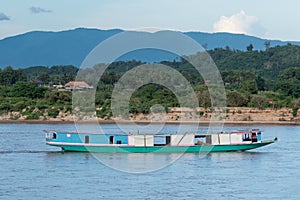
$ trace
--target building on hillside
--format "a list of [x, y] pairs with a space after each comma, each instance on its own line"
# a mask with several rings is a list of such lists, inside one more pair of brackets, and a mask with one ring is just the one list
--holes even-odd
[[93, 88], [93, 86], [89, 86], [86, 82], [82, 81], [73, 81], [69, 82], [64, 86], [66, 90], [73, 91], [79, 91], [91, 89]]
[[42, 81], [37, 79], [33, 79], [28, 82], [34, 83], [40, 86], [44, 86], [46, 84]]

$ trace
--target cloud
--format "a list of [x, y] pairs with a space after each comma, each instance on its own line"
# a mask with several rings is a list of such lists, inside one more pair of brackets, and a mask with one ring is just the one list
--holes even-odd
[[242, 10], [238, 13], [234, 14], [233, 15], [229, 17], [223, 16], [220, 17], [219, 21], [215, 22], [213, 26], [215, 32], [222, 32], [239, 33], [251, 35], [258, 35], [260, 36], [265, 35], [265, 30], [261, 25], [258, 18], [255, 16], [250, 16], [245, 13], [246, 12]]
[[45, 9], [44, 8], [32, 6], [31, 8], [30, 6], [29, 10], [32, 11], [30, 12], [34, 14], [45, 13], [49, 13], [53, 11]]
[[10, 17], [9, 17], [3, 13], [0, 13], [0, 21], [10, 20]]

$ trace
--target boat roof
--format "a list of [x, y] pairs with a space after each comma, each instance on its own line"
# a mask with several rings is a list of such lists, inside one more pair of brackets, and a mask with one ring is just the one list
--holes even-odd
[[85, 132], [71, 131], [67, 131], [49, 130], [43, 130], [44, 132], [49, 133], [54, 133], [73, 134], [94, 134], [113, 135], [150, 135], [159, 136], [178, 135], [195, 135], [199, 136], [204, 135], [223, 134], [242, 134], [253, 133], [262, 132], [262, 130], [258, 129], [252, 129], [250, 130], [242, 130], [229, 132], [223, 131], [225, 132], [207, 133], [198, 133], [200, 132], [194, 133], [187, 133], [189, 132], [181, 133], [152, 133], [154, 134], [148, 133], [136, 133], [132, 132], [124, 133], [120, 132], [118, 133], [114, 133], [96, 132]]

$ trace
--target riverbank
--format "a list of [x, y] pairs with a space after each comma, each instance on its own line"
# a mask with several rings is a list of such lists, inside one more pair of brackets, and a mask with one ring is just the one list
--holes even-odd
[[[197, 122], [193, 121], [174, 121], [158, 122], [154, 122], [142, 120], [138, 121], [137, 120], [133, 120], [127, 121], [123, 120], [117, 121], [119, 120], [98, 120], [99, 125], [100, 124], [132, 124], [132, 123], [144, 125], [150, 124], [160, 124], [177, 125], [181, 124], [188, 125], [194, 125], [198, 124], [200, 126], [204, 126], [213, 125], [214, 123], [209, 121], [201, 121]], [[223, 122], [223, 125], [230, 125], [234, 126], [236, 125], [238, 126], [243, 125], [247, 126], [254, 125], [285, 125], [290, 126], [294, 125], [296, 126], [300, 125], [300, 122], [290, 121], [226, 121], [222, 122], [220, 121], [215, 123], [217, 123], [217, 125], [221, 125]], [[0, 124], [74, 124], [76, 123], [73, 121], [60, 121], [42, 120], [44, 121], [38, 120], [2, 120], [1, 119]], [[89, 121], [83, 121], [81, 122], [75, 122], [77, 123], [93, 123]], [[95, 121], [92, 122], [95, 123]]]
[[[272, 125], [277, 126], [275, 125], [286, 126], [300, 126], [300, 122], [288, 122], [262, 121], [253, 121], [249, 122], [241, 121], [224, 121], [224, 125], [234, 126], [237, 125], [237, 126], [244, 125], [250, 126], [251, 125]], [[75, 122], [73, 121], [54, 121], [26, 120], [2, 120], [1, 119], [0, 124], [75, 124]], [[101, 124], [130, 124], [132, 123], [144, 125], [150, 124], [162, 124], [162, 123], [157, 122], [143, 121], [124, 121], [104, 120], [99, 120], [98, 123]], [[181, 121], [183, 122], [175, 121], [168, 121], [164, 123], [163, 124], [167, 124], [172, 125], [172, 124], [177, 125], [182, 124], [189, 125], [189, 124], [193, 125], [197, 124], [200, 126], [206, 126], [210, 125], [210, 121], [204, 122], [203, 121], [196, 123], [198, 122]], [[84, 123], [86, 122], [81, 122]]]
[[[263, 109], [238, 107], [232, 107], [230, 108], [226, 108], [226, 113], [217, 119], [214, 119], [219, 123], [224, 123], [226, 125], [300, 125], [300, 112], [298, 111], [297, 115], [293, 117], [293, 113], [292, 109], [286, 108], [282, 108], [278, 109], [274, 108]], [[146, 124], [154, 123], [159, 124], [193, 124], [208, 125], [211, 123], [212, 111], [209, 109], [199, 108], [198, 112], [192, 112], [187, 108], [170, 108], [168, 113], [164, 114], [143, 114], [131, 115], [129, 120], [123, 120], [122, 118], [102, 119], [98, 118], [98, 123], [103, 124], [111, 124], [118, 123], [127, 124], [131, 123]], [[56, 118], [44, 117], [37, 120], [27, 120], [25, 115], [15, 119], [16, 113], [9, 113], [0, 116], [0, 123], [5, 124], [5, 123], [16, 124], [71, 124], [75, 123], [72, 114], [61, 113]], [[80, 119], [80, 123], [92, 123], [89, 119], [82, 121]]]

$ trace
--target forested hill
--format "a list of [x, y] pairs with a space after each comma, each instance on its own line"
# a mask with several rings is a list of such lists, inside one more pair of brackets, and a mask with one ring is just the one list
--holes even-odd
[[[300, 46], [290, 44], [283, 46], [270, 47], [266, 43], [265, 50], [261, 51], [254, 50], [251, 44], [245, 47], [246, 51], [234, 50], [228, 47], [224, 48], [217, 48], [208, 52], [214, 60], [219, 69], [223, 79], [226, 91], [227, 99], [227, 105], [230, 107], [239, 107], [274, 108], [289, 107], [293, 109], [293, 116], [297, 116], [297, 112], [300, 107]], [[41, 66], [35, 66], [22, 69], [16, 69], [9, 67], [0, 70], [0, 114], [14, 112], [20, 112], [12, 119], [18, 119], [23, 116], [27, 116], [26, 119], [39, 119], [43, 116], [47, 118], [43, 113], [48, 113], [47, 116], [57, 116], [59, 112], [71, 112], [72, 96], [71, 92], [67, 91], [63, 91], [49, 86], [54, 85], [63, 85], [70, 81], [75, 80], [79, 68], [71, 65], [66, 66], [62, 65], [52, 66], [53, 67]], [[112, 114], [110, 107], [110, 98], [115, 84], [126, 71], [143, 64], [143, 62], [133, 60], [131, 61], [120, 61], [112, 63], [99, 80], [95, 97], [95, 104], [98, 109], [97, 115], [102, 118], [110, 118]], [[177, 100], [173, 93], [165, 87], [153, 84], [148, 84], [136, 90], [131, 98], [130, 107], [130, 112], [134, 114], [141, 113], [149, 113], [149, 109], [156, 104], [161, 104], [167, 109], [171, 107], [178, 107], [179, 105]], [[210, 96], [204, 81], [201, 76], [189, 63], [183, 59], [179, 61], [162, 61], [161, 63], [169, 66], [179, 71], [191, 84], [199, 100], [199, 105], [208, 109], [211, 105]], [[100, 65], [96, 65], [93, 69], [83, 70], [83, 74], [88, 75], [95, 74], [93, 70], [97, 70]], [[44, 86], [40, 86], [37, 84], [42, 82]]]
[[[23, 68], [31, 66], [42, 66], [65, 65], [70, 65], [79, 66], [83, 60], [92, 49], [101, 42], [114, 35], [124, 31], [119, 29], [105, 30], [78, 28], [78, 29], [56, 32], [34, 31], [0, 40], [0, 68], [3, 68], [7, 66], [12, 66], [15, 68]], [[208, 50], [212, 50], [216, 48], [224, 48], [227, 46], [232, 49], [243, 51], [246, 50], [247, 45], [252, 44], [255, 50], [265, 50], [265, 42], [269, 42], [271, 48], [278, 45], [285, 45], [288, 43], [283, 41], [262, 39], [255, 37], [241, 34], [219, 33], [185, 32], [187, 33], [183, 33], [189, 36]], [[136, 52], [133, 54], [123, 57], [124, 62], [132, 59], [145, 61], [146, 62], [158, 62], [164, 60], [172, 61], [174, 59], [174, 55], [168, 53], [157, 55], [152, 51], [146, 51], [142, 52]], [[291, 42], [289, 43], [299, 45], [299, 42]]]
[[288, 44], [284, 46], [278, 46], [271, 48], [268, 45], [264, 51], [256, 51], [252, 50], [251, 45], [247, 46], [248, 51], [239, 51], [228, 49], [230, 48], [224, 49], [220, 48], [212, 50], [208, 52], [218, 67], [220, 71], [236, 70], [247, 71], [251, 71], [267, 79], [276, 79], [282, 70], [292, 67], [300, 67], [300, 46]]
[[[258, 76], [267, 81], [274, 81], [280, 78], [281, 73], [291, 68], [300, 68], [300, 46], [289, 44], [282, 46], [271, 47], [267, 45], [263, 51], [253, 50], [252, 45], [251, 44], [245, 47], [246, 51], [235, 50], [228, 47], [224, 48], [217, 48], [207, 51], [212, 58], [223, 75], [224, 82], [231, 82], [235, 79], [232, 77], [228, 78], [228, 76], [239, 73], [244, 73], [246, 72], [254, 77]], [[43, 66], [34, 66], [25, 68], [21, 70], [26, 76], [28, 80], [35, 79], [39, 79], [47, 84], [50, 81], [54, 83], [62, 82], [62, 84], [74, 79], [78, 70], [78, 66], [68, 65], [56, 65], [51, 67]], [[162, 61], [161, 63], [172, 67], [184, 74], [193, 83], [201, 82], [201, 77], [196, 73], [195, 69], [183, 60], [181, 61]], [[112, 63], [108, 69], [109, 73], [114, 73], [120, 75], [126, 71], [132, 69], [132, 68], [142, 64], [144, 62], [132, 60], [133, 61], [119, 61]], [[0, 73], [6, 71], [0, 69]], [[11, 66], [12, 68], [16, 68], [16, 66]], [[1, 84], [4, 84], [2, 80]]]

